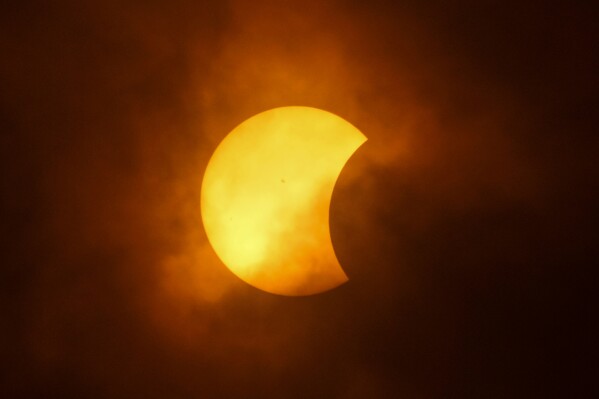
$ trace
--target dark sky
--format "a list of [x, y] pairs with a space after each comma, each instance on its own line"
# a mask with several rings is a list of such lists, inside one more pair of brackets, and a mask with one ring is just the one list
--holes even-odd
[[[597, 382], [596, 333], [590, 327], [597, 311], [592, 259], [597, 242], [595, 205], [599, 179], [597, 129], [597, 15], [590, 2], [484, 1], [130, 1], [6, 1], [0, 8], [0, 130], [2, 259], [0, 273], [0, 397], [14, 398], [585, 398]], [[206, 240], [199, 211], [200, 184], [205, 166], [220, 140], [235, 126], [257, 112], [284, 105], [309, 105], [336, 113], [358, 127], [370, 140], [353, 156], [340, 177], [331, 206], [331, 233], [338, 257], [351, 279], [346, 285], [321, 295], [299, 299], [266, 294], [240, 281], [219, 262]]]

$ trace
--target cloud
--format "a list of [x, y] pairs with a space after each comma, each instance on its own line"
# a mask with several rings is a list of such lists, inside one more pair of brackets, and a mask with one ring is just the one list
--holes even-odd
[[[590, 339], [579, 314], [591, 244], [595, 138], [588, 104], [596, 84], [588, 57], [593, 28], [584, 6], [533, 6], [527, 2], [496, 7], [487, 3], [390, 2], [181, 2], [168, 3], [71, 2], [6, 5], [0, 14], [2, 157], [3, 242], [8, 242], [2, 273], [2, 392], [11, 397], [67, 396], [90, 397], [331, 397], [396, 396], [408, 397], [489, 396], [527, 397], [585, 387], [584, 373], [574, 373]], [[222, 266], [208, 244], [201, 226], [199, 199], [202, 174], [212, 152], [227, 132], [253, 114], [282, 105], [308, 105], [334, 112], [358, 127], [370, 139], [350, 160], [337, 183], [331, 210], [332, 243], [351, 281], [331, 292], [308, 298], [287, 298], [265, 294], [241, 282]]]

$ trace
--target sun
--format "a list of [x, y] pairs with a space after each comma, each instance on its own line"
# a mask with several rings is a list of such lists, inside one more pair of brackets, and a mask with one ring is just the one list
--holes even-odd
[[347, 281], [347, 277], [336, 258], [329, 232], [329, 207], [336, 180], [350, 156], [366, 141], [366, 137], [353, 125], [332, 113], [309, 107], [292, 106], [272, 109], [256, 115], [243, 122], [227, 135], [216, 149], [207, 166], [202, 185], [201, 204], [202, 218], [208, 238], [217, 255], [232, 272], [247, 283], [268, 292], [285, 295], [308, 295], [326, 291]]

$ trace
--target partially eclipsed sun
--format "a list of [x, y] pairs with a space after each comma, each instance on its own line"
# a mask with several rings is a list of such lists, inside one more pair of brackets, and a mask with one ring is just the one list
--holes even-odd
[[366, 137], [352, 125], [336, 115], [315, 108], [292, 106], [272, 109], [249, 118], [227, 135], [217, 148], [209, 162], [203, 180], [201, 195], [202, 218], [209, 241], [219, 257], [235, 275], [255, 287], [271, 293], [294, 296], [315, 294], [334, 288], [348, 280], [335, 255], [329, 231], [329, 207], [336, 180], [350, 156], [366, 141]]

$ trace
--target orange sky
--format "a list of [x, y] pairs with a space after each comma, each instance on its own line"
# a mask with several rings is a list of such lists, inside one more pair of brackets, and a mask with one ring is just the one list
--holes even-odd
[[[573, 397], [587, 393], [590, 334], [590, 253], [595, 244], [591, 214], [597, 182], [594, 101], [597, 92], [595, 26], [589, 6], [570, 2], [414, 1], [171, 1], [120, 2], [92, 1], [32, 2], [0, 6], [0, 105], [4, 259], [0, 268], [0, 352], [3, 358], [0, 397], [221, 398], [320, 398]], [[264, 293], [240, 281], [223, 266], [207, 243], [200, 216], [200, 187], [205, 166], [218, 143], [236, 125], [260, 111], [286, 105], [306, 105], [331, 111], [358, 127], [370, 140], [348, 161], [333, 195], [330, 217], [333, 245], [351, 281], [329, 293], [307, 298], [285, 298]]]

